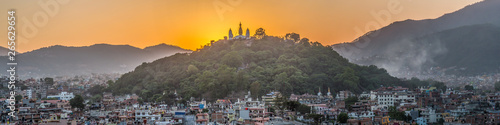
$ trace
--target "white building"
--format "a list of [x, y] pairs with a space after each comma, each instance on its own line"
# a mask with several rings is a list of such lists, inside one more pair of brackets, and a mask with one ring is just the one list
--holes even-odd
[[135, 110], [135, 119], [138, 120], [143, 120], [145, 119], [153, 121], [159, 120], [161, 116], [160, 114], [152, 114], [151, 111], [147, 110]]
[[378, 105], [390, 106], [394, 106], [394, 98], [393, 94], [388, 92], [389, 93], [380, 93], [380, 91], [377, 95], [377, 101]]
[[426, 119], [427, 123], [436, 123], [438, 119], [441, 119], [442, 117], [440, 113], [436, 113], [436, 110], [432, 109], [433, 108], [429, 108], [425, 110], [420, 113], [422, 117]]
[[369, 118], [373, 120], [373, 119], [375, 116], [375, 114], [371, 111], [365, 111], [361, 112], [352, 112], [348, 114], [349, 118], [359, 119], [360, 118]]
[[377, 93], [379, 92], [375, 91], [370, 91], [370, 100], [376, 100], [377, 98]]
[[371, 99], [371, 94], [369, 93], [363, 92], [363, 93], [359, 95], [360, 100], [362, 98]]
[[415, 97], [415, 94], [408, 92], [397, 92], [393, 94], [394, 103], [399, 103], [401, 105], [407, 104], [412, 105], [417, 105]]
[[28, 97], [28, 99], [31, 99], [32, 97], [33, 92], [32, 89], [28, 89], [27, 91], [26, 89], [26, 94]]
[[416, 105], [415, 96], [413, 93], [407, 92], [378, 92], [376, 95], [376, 97], [378, 105], [387, 106], [395, 106], [395, 104], [406, 105], [404, 104]]
[[449, 111], [452, 113], [450, 115], [454, 117], [463, 117], [469, 114], [470, 113], [467, 109], [466, 110], [464, 106], [460, 105], [457, 109]]
[[336, 99], [340, 100], [344, 100], [350, 97], [355, 97], [356, 95], [349, 91], [339, 91], [336, 96]]
[[73, 97], [74, 99], [74, 97], [73, 93], [63, 92], [62, 91], [59, 95], [55, 95], [47, 96], [47, 98], [55, 98], [59, 100], [66, 100], [68, 101], [72, 99]]

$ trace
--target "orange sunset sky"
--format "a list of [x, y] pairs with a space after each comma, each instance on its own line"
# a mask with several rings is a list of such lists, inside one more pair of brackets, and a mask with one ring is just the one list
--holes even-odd
[[[0, 0], [0, 22], [1, 26], [0, 35], [5, 41], [1, 46], [7, 46], [7, 10], [16, 9], [17, 52], [25, 52], [53, 45], [78, 46], [86, 46], [98, 43], [117, 44], [127, 44], [141, 48], [162, 43], [174, 45], [193, 50], [214, 40], [222, 39], [228, 32], [228, 28], [237, 29], [241, 20], [244, 29], [249, 28], [252, 35], [257, 28], [263, 27], [268, 35], [282, 36], [287, 33], [294, 32], [313, 41], [317, 41], [325, 45], [343, 42], [349, 42], [361, 35], [354, 29], [359, 28], [363, 33], [367, 32], [364, 27], [372, 22], [379, 24], [378, 28], [388, 25], [392, 22], [413, 19], [417, 20], [424, 19], [436, 18], [446, 13], [452, 12], [482, 0]], [[394, 7], [401, 11], [397, 13], [390, 13], [390, 19], [386, 22], [377, 21], [372, 13], [387, 12]], [[388, 18], [382, 15], [383, 20]]]

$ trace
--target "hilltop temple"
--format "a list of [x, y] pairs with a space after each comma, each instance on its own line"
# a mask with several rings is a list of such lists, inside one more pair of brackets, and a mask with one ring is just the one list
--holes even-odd
[[229, 31], [228, 35], [229, 39], [250, 39], [250, 33], [248, 28], [246, 29], [246, 33], [244, 36], [243, 33], [241, 21], [239, 25], [238, 35], [233, 37], [233, 34], [231, 29], [229, 29]]

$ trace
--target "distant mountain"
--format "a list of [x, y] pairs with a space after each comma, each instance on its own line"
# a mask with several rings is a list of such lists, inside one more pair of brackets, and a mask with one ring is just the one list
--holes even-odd
[[[408, 72], [422, 72], [434, 66], [438, 66], [445, 69], [450, 68], [457, 68], [461, 66], [466, 66], [461, 69], [467, 68], [467, 71], [460, 72], [448, 72], [454, 74], [467, 74], [471, 75], [497, 71], [497, 67], [489, 67], [495, 70], [485, 70], [487, 65], [481, 67], [472, 66], [473, 64], [458, 64], [461, 63], [475, 63], [473, 62], [460, 62], [457, 60], [450, 60], [444, 61], [442, 57], [460, 57], [459, 53], [450, 52], [445, 50], [455, 50], [459, 47], [478, 46], [491, 46], [498, 43], [500, 39], [497, 39], [492, 36], [488, 36], [489, 38], [483, 38], [482, 34], [488, 34], [486, 30], [482, 30], [466, 35], [460, 33], [476, 29], [480, 29], [487, 28], [484, 26], [489, 26], [488, 30], [493, 30], [500, 26], [500, 0], [486, 0], [464, 7], [463, 9], [447, 14], [435, 19], [419, 20], [407, 20], [393, 23], [385, 27], [368, 33], [349, 43], [336, 44], [332, 46], [334, 50], [354, 63], [365, 65], [376, 65], [386, 69], [392, 75], [399, 76]], [[477, 58], [476, 62], [494, 63], [494, 59], [484, 58]], [[460, 39], [461, 40], [461, 46], [457, 46], [450, 41], [445, 40]], [[437, 39], [430, 39], [430, 37], [444, 40], [442, 44], [435, 41]], [[474, 60], [470, 57], [461, 57], [465, 60]], [[496, 53], [490, 53], [482, 52], [482, 54], [499, 55]], [[428, 47], [421, 42], [431, 42]], [[481, 41], [482, 44], [478, 44], [479, 39], [488, 41]], [[464, 26], [476, 25], [471, 27], [464, 27]], [[452, 30], [454, 31], [442, 32], [446, 30]], [[470, 51], [479, 51], [480, 50], [469, 50]], [[450, 35], [448, 36], [439, 36], [441, 35]]]
[[[80, 47], [72, 47], [57, 45], [43, 48], [17, 55], [16, 56], [18, 64], [18, 69], [17, 73], [22, 77], [43, 77], [63, 75], [75, 75], [93, 73], [123, 73], [131, 71], [137, 66], [145, 62], [150, 62], [154, 60], [172, 55], [176, 53], [183, 53], [190, 52], [190, 50], [186, 50], [176, 46], [161, 44], [142, 49], [127, 45], [94, 44], [96, 45]], [[7, 57], [0, 57], [0, 61], [7, 62]], [[0, 66], [6, 69], [7, 67], [1, 64]]]
[[[8, 48], [2, 47], [0, 45], [0, 56], [6, 56], [10, 50]], [[17, 53], [15, 54], [21, 54], [19, 53], [15, 52]]]
[[480, 24], [476, 25], [466, 26], [448, 30], [424, 36], [416, 39], [421, 45], [427, 48], [434, 48], [436, 49], [427, 52], [436, 52], [432, 58], [433, 62], [427, 62], [426, 67], [438, 67], [449, 68], [446, 72], [453, 74], [466, 75], [476, 75], [485, 72], [491, 73], [492, 72], [500, 72], [500, 27], [490, 24]]
[[154, 46], [150, 46], [143, 49], [144, 50], [150, 53], [152, 55], [149, 55], [153, 60], [149, 60], [148, 62], [154, 61], [154, 60], [159, 59], [165, 57], [165, 55], [166, 53], [171, 55], [172, 54], [179, 53], [179, 51], [188, 51], [190, 50], [185, 50], [180, 48], [176, 46], [168, 45], [163, 43]]

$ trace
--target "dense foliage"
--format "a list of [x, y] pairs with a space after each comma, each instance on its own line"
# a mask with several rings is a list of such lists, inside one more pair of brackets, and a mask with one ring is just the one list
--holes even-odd
[[317, 93], [319, 88], [323, 93], [330, 87], [332, 91], [349, 90], [358, 93], [383, 86], [404, 85], [399, 79], [391, 76], [383, 69], [372, 66], [362, 66], [350, 63], [331, 48], [316, 42], [309, 42], [306, 37], [297, 41], [279, 37], [265, 36], [260, 39], [238, 40], [223, 40], [215, 42], [189, 54], [178, 54], [140, 65], [133, 71], [125, 74], [114, 83], [110, 84], [111, 91], [116, 94], [136, 93], [146, 101], [159, 101], [166, 100], [167, 96], [175, 91], [186, 100], [192, 97], [211, 100], [236, 95], [243, 92], [252, 91], [252, 96], [257, 97], [273, 90], [281, 92], [286, 96], [290, 94]]
[[404, 111], [398, 111], [396, 107], [392, 106], [387, 110], [389, 110], [388, 115], [392, 118], [394, 119], [403, 121], [408, 122], [413, 119], [411, 117], [411, 116], [406, 115]]
[[348, 110], [351, 111], [352, 109], [352, 105], [354, 105], [357, 101], [358, 103], [358, 97], [354, 97], [356, 96], [352, 97], [349, 97], [344, 100], [345, 101], [345, 105], [346, 105]]
[[347, 113], [341, 112], [343, 113], [340, 113], [337, 117], [337, 121], [340, 123], [347, 123], [347, 121], [349, 118]]
[[70, 101], [70, 106], [73, 108], [77, 108], [81, 111], [85, 108], [84, 101], [83, 97], [80, 95], [75, 95], [75, 97], [71, 99], [70, 99], [69, 103]]
[[466, 90], [474, 90], [474, 87], [471, 85], [465, 85], [464, 88]]
[[276, 98], [274, 107], [271, 107], [282, 111], [284, 110], [293, 111], [302, 114], [307, 114], [311, 112], [311, 107], [308, 106], [297, 101], [291, 101], [286, 98], [287, 97], [281, 96]]

